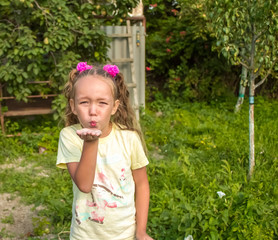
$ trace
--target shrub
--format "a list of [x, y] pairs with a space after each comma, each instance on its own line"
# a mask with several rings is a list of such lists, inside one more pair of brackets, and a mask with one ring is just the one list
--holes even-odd
[[237, 76], [237, 68], [232, 69], [227, 63], [225, 59], [210, 50], [215, 40], [209, 37], [210, 33], [206, 26], [206, 19], [204, 15], [203, 5], [195, 1], [174, 1], [166, 0], [152, 1], [144, 0], [144, 13], [147, 19], [146, 56], [146, 64], [148, 68], [147, 77], [149, 86], [160, 86], [160, 90], [164, 90], [165, 94], [173, 99], [194, 100], [209, 100], [214, 99], [226, 93], [228, 88], [225, 86]]

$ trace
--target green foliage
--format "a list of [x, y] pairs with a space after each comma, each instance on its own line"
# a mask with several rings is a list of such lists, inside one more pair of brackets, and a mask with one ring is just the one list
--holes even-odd
[[11, 234], [7, 232], [6, 228], [2, 228], [0, 231], [0, 237], [2, 238], [6, 237], [4, 238], [8, 238], [12, 239], [14, 236]]
[[12, 214], [8, 215], [10, 216], [5, 217], [4, 216], [1, 220], [2, 223], [13, 224], [14, 224], [14, 218]]
[[[206, 12], [209, 20], [208, 25], [213, 37], [217, 40], [214, 48], [220, 52], [233, 64], [240, 64], [242, 63], [249, 67], [249, 74], [254, 73], [254, 78], [260, 77], [264, 77], [273, 70], [277, 70], [278, 68], [276, 55], [278, 47], [276, 34], [278, 27], [277, 28], [278, 17], [276, 14], [278, 8], [278, 4], [273, 2], [272, 0], [246, 1], [212, 1], [208, 0], [206, 3]], [[275, 71], [271, 73], [275, 76]]]
[[[248, 106], [244, 105], [241, 113], [236, 115], [233, 112], [233, 104], [228, 102], [221, 102], [210, 106], [204, 103], [184, 104], [175, 104], [165, 101], [151, 105], [156, 113], [147, 111], [142, 120], [143, 127], [146, 137], [146, 142], [150, 150], [151, 163], [148, 169], [150, 179], [151, 195], [149, 221], [149, 230], [154, 239], [179, 239], [183, 240], [185, 236], [192, 235], [194, 239], [274, 239], [278, 237], [277, 220], [278, 209], [276, 201], [277, 197], [277, 182], [276, 177], [278, 160], [275, 152], [277, 148], [277, 120], [278, 114], [277, 102], [270, 102], [261, 98], [257, 100], [256, 126], [257, 130], [256, 137], [258, 144], [256, 148], [257, 163], [254, 177], [249, 183], [247, 180], [248, 156], [248, 124], [244, 119], [248, 119]], [[218, 190], [224, 192], [225, 196], [221, 198], [217, 195]]]
[[41, 236], [45, 234], [49, 234], [50, 230], [49, 231], [50, 223], [47, 218], [33, 218], [34, 232], [35, 236]]
[[[278, 172], [277, 144], [278, 128], [278, 102], [269, 100], [259, 97], [256, 101], [256, 153], [257, 159], [256, 170], [251, 181], [247, 181], [248, 157], [248, 125], [248, 104], [243, 104], [242, 111], [238, 114], [233, 113], [235, 98], [208, 103], [179, 103], [164, 99], [161, 95], [157, 93], [157, 101], [151, 103], [141, 117], [141, 124], [144, 131], [149, 153], [150, 164], [148, 170], [151, 191], [148, 229], [148, 233], [155, 239], [167, 239], [183, 240], [185, 236], [192, 235], [194, 239], [245, 239], [249, 240], [258, 239], [277, 239], [278, 235], [277, 209], [278, 181], [276, 177]], [[45, 118], [34, 120], [33, 124], [28, 124], [23, 121], [14, 121], [13, 125], [15, 130], [22, 129], [29, 135], [21, 145], [22, 137], [6, 138], [1, 136], [0, 140], [4, 147], [1, 151], [1, 164], [13, 162], [14, 168], [0, 168], [0, 180], [5, 179], [5, 184], [0, 184], [0, 192], [18, 193], [25, 203], [37, 206], [42, 206], [39, 217], [33, 220], [36, 236], [48, 233], [56, 234], [62, 231], [68, 231], [70, 227], [72, 197], [72, 184], [68, 172], [56, 168], [56, 154], [59, 128], [55, 129], [57, 124]], [[37, 147], [43, 141], [45, 147], [52, 150], [39, 155]], [[37, 132], [39, 137], [32, 139], [30, 132]], [[226, 194], [221, 199], [218, 194], [218, 190]], [[2, 229], [0, 235], [6, 235]], [[23, 145], [27, 145], [28, 152]], [[44, 135], [48, 136], [42, 141]]]
[[[277, 97], [277, 63], [276, 59], [277, 43], [275, 32], [277, 27], [277, 16], [276, 12], [277, 4], [270, 0], [266, 1], [237, 1], [181, 0], [177, 1], [167, 0], [154, 1], [150, 0], [144, 0], [144, 13], [147, 19], [146, 55], [147, 75], [148, 84], [152, 86], [159, 86], [160, 90], [173, 99], [186, 100], [209, 100], [225, 95], [228, 91], [235, 92], [240, 82], [240, 61], [251, 68], [258, 81], [262, 80], [266, 75], [270, 73], [267, 85], [262, 88], [261, 94], [267, 94], [272, 97]], [[255, 65], [251, 66], [251, 52], [252, 34], [254, 35], [255, 51], [256, 55], [254, 61]], [[252, 23], [254, 28], [252, 31]]]
[[[278, 16], [275, 14], [278, 9], [278, 3], [273, 4], [272, 0], [264, 1], [265, 0], [251, 1], [214, 1], [208, 0], [206, 10], [210, 20], [209, 27], [217, 40], [216, 47], [233, 65], [241, 65], [247, 69], [249, 92], [250, 97], [255, 96], [255, 89], [262, 84], [271, 73], [274, 73], [275, 68], [278, 69], [277, 61], [278, 39], [276, 35]], [[254, 154], [254, 108], [250, 105], [249, 120], [250, 129], [249, 136], [250, 134], [249, 177], [251, 177], [255, 163]], [[241, 82], [240, 94], [244, 94], [246, 82], [243, 78]]]
[[42, 129], [43, 133], [41, 136], [39, 143], [38, 141], [38, 146], [43, 148], [44, 149], [49, 152], [55, 152], [57, 149], [57, 145], [59, 137], [60, 129], [61, 128], [53, 127], [46, 127]]
[[151, 68], [147, 73], [148, 84], [160, 86], [160, 90], [164, 90], [165, 94], [174, 99], [178, 98], [188, 100], [205, 100], [218, 97], [226, 93], [225, 83], [230, 80], [227, 73], [232, 77], [230, 66], [226, 64], [224, 58], [211, 51], [211, 47], [215, 39], [209, 37], [210, 33], [206, 27], [207, 21], [202, 4], [203, 1], [174, 1], [168, 0], [150, 1], [144, 0], [144, 13], [147, 19], [146, 56], [146, 65]]
[[42, 148], [48, 152], [56, 152], [58, 143], [59, 133], [61, 126], [55, 121], [53, 121], [53, 117], [50, 115], [43, 115], [45, 116], [40, 116], [25, 118], [19, 118], [16, 120], [14, 119], [5, 121], [5, 127], [8, 131], [7, 132], [8, 135], [15, 135], [11, 138], [5, 136], [0, 133], [0, 143], [3, 148], [0, 152], [0, 163], [4, 163], [6, 160], [10, 160], [18, 158], [24, 155], [28, 156], [33, 154], [39, 152], [39, 148]]
[[57, 96], [56, 99], [53, 100], [52, 103], [53, 108], [56, 110], [53, 116], [55, 121], [56, 120], [57, 120], [63, 116], [64, 116], [64, 113], [66, 108], [67, 100], [63, 94], [61, 94]]

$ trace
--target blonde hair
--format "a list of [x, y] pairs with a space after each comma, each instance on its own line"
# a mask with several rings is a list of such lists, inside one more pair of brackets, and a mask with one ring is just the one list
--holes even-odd
[[74, 69], [70, 72], [68, 81], [65, 85], [64, 90], [64, 94], [67, 99], [67, 103], [65, 115], [65, 122], [66, 126], [68, 126], [79, 123], [77, 116], [73, 113], [70, 104], [70, 99], [74, 99], [75, 95], [75, 85], [78, 80], [86, 76], [101, 76], [110, 81], [111, 83], [114, 100], [119, 100], [120, 103], [116, 112], [112, 117], [111, 121], [118, 126], [121, 130], [129, 130], [137, 132], [141, 140], [145, 153], [147, 153], [147, 151], [142, 131], [130, 102], [129, 97], [129, 92], [126, 85], [124, 80], [124, 76], [120, 73], [117, 74], [115, 78], [114, 78], [104, 70], [102, 66], [95, 66], [91, 69], [80, 72]]

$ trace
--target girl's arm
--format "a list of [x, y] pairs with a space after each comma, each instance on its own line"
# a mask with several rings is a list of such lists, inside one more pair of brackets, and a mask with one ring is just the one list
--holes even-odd
[[84, 140], [82, 152], [80, 160], [80, 162], [77, 162], [67, 163], [67, 167], [71, 177], [79, 189], [79, 190], [83, 192], [88, 193], [90, 192], [94, 181], [96, 165], [97, 158], [98, 144], [98, 138], [101, 133], [102, 132], [90, 131], [84, 131], [84, 129], [83, 129], [76, 133]]
[[146, 232], [147, 221], [148, 217], [149, 201], [149, 185], [147, 176], [146, 167], [142, 167], [144, 168], [137, 169], [132, 171], [135, 184], [135, 195], [136, 217], [136, 239], [139, 240], [152, 240], [152, 239]]

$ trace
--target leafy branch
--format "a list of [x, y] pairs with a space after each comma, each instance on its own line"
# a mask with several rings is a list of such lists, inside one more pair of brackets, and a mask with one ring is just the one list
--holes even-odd
[[264, 83], [268, 77], [272, 72], [274, 66], [276, 65], [277, 59], [275, 59], [271, 67], [268, 71], [265, 77], [260, 81], [256, 84], [255, 85], [255, 89]]

